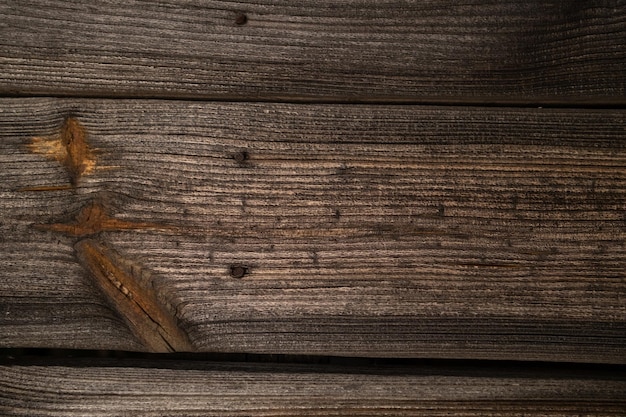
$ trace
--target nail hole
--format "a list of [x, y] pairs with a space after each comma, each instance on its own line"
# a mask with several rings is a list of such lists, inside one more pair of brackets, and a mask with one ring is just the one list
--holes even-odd
[[241, 151], [232, 156], [234, 157], [233, 158], [237, 163], [242, 164], [249, 160], [249, 155], [247, 151]]
[[246, 14], [239, 12], [241, 13], [238, 13], [235, 19], [235, 23], [238, 25], [244, 25], [247, 23], [248, 19], [246, 15]]
[[240, 265], [231, 265], [230, 268], [230, 275], [234, 278], [235, 278], [239, 279], [244, 277], [248, 272], [248, 268], [244, 266]]

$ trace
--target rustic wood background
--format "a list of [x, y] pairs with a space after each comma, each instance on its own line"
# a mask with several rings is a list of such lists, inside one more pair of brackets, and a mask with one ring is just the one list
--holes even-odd
[[[626, 1], [300, 1], [0, 1], [0, 349], [0, 413], [4, 415], [566, 415], [625, 415], [626, 402]], [[209, 363], [192, 355], [176, 359], [76, 359], [78, 352], [116, 351], [278, 355], [363, 358], [361, 365]], [[24, 357], [25, 348], [65, 348], [61, 355]], [[396, 358], [406, 367], [375, 364], [375, 358]], [[435, 366], [412, 360], [441, 359]]]

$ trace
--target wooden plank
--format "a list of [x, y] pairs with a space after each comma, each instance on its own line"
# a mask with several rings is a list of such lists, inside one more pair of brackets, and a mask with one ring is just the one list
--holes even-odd
[[[625, 363], [626, 341], [626, 171], [625, 110], [530, 109], [414, 106], [211, 103], [175, 101], [34, 99], [0, 99], [0, 339], [3, 347], [49, 347], [133, 350], [169, 350], [144, 344], [151, 331], [185, 344], [183, 336], [168, 336], [175, 321], [196, 351], [366, 356], [544, 360]], [[69, 162], [80, 148], [85, 156]]]
[[0, 412], [5, 416], [115, 416], [122, 415], [145, 416], [165, 415], [172, 416], [287, 416], [354, 416], [369, 415], [420, 416], [621, 416], [626, 408], [626, 381], [623, 376], [612, 375], [591, 370], [537, 369], [529, 370], [504, 366], [486, 369], [466, 367], [369, 368], [209, 363], [163, 361], [143, 363], [95, 360], [83, 361], [76, 360], [68, 364], [47, 366], [35, 365], [0, 365]]
[[184, 0], [95, 2], [88, 0], [26, 0], [18, 2], [0, 1], [0, 94], [129, 97], [167, 97], [217, 99], [442, 102], [561, 103], [626, 104], [626, 4], [617, 0], [578, 1], [474, 1], [442, 0], [412, 1], [400, 0], [376, 1], [310, 0], [294, 2], [287, 0], [258, 0], [246, 2]]

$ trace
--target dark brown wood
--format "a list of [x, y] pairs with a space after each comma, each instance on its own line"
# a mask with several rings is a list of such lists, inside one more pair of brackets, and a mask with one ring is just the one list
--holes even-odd
[[[196, 351], [403, 357], [428, 357], [577, 361], [625, 363], [626, 177], [625, 110], [523, 109], [416, 106], [267, 104], [132, 100], [0, 99], [0, 338], [3, 347], [52, 347], [151, 351], [130, 330], [95, 286], [93, 273], [118, 269], [148, 282], [159, 301], [174, 317]], [[69, 187], [66, 167], [29, 147], [35, 137], [52, 137], [60, 131], [69, 113], [85, 128], [85, 140], [96, 155], [93, 170]], [[109, 268], [89, 268], [74, 248], [84, 238], [115, 254]]]
[[616, 0], [502, 1], [480, 0], [376, 1], [310, 0], [294, 2], [289, 0], [237, 2], [189, 0], [95, 2], [90, 0], [27, 0], [0, 2], [0, 94], [184, 98], [212, 98], [246, 100], [408, 101], [413, 102], [499, 103], [626, 104], [626, 4]]
[[37, 365], [0, 366], [0, 412], [4, 416], [154, 416], [284, 416], [288, 415], [309, 416], [498, 416], [622, 416], [626, 406], [626, 382], [623, 377], [595, 371], [554, 369], [530, 371], [506, 366], [486, 369], [457, 366], [451, 367], [381, 368], [205, 363], [165, 361], [137, 363], [128, 361], [76, 360], [68, 364], [47, 366]]
[[[0, 416], [284, 416], [288, 415], [509, 416], [626, 416], [626, 273], [626, 2], [615, 0], [550, 1], [440, 0], [256, 0], [241, 2], [206, 0], [26, 0], [0, 3]], [[268, 363], [218, 363], [205, 360], [260, 360]]]

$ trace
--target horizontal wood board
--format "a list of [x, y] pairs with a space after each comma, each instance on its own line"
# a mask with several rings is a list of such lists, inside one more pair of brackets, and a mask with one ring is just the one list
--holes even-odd
[[430, 0], [426, 1], [316, 0], [297, 1], [282, 0], [228, 1], [172, 0], [154, 1], [26, 0], [0, 2], [0, 95], [26, 95], [188, 98], [243, 100], [300, 100], [489, 103], [626, 104], [626, 4], [622, 1], [486, 1]]
[[288, 416], [370, 416], [374, 415], [419, 416], [621, 416], [626, 408], [626, 382], [623, 377], [592, 372], [553, 370], [529, 371], [506, 367], [486, 369], [464, 367], [444, 368], [431, 367], [378, 369], [215, 363], [208, 365], [167, 361], [140, 363], [91, 360], [66, 364], [0, 366], [0, 412], [5, 416], [144, 416]]
[[[73, 247], [78, 240], [90, 239], [115, 253], [114, 261], [133, 270], [134, 275], [150, 282], [160, 300], [166, 300], [196, 351], [372, 356], [544, 360], [625, 363], [626, 331], [626, 155], [625, 110], [525, 109], [465, 107], [212, 103], [152, 100], [23, 99], [0, 99], [0, 344], [4, 347], [50, 347], [147, 351], [104, 297]], [[73, 186], [60, 162], [32, 150], [33, 137], [55, 136], [68, 114], [84, 125], [96, 166]], [[70, 223], [95, 201], [116, 225], [144, 224], [139, 230], [112, 228], [75, 238], [49, 225]]]

